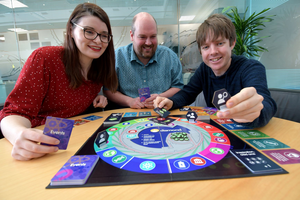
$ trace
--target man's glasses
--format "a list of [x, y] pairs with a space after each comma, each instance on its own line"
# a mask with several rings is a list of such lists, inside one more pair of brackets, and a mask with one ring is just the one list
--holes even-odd
[[96, 39], [99, 34], [99, 36], [101, 41], [105, 43], [109, 43], [112, 37], [112, 35], [108, 34], [100, 34], [93, 30], [93, 29], [81, 27], [81, 26], [73, 22], [71, 22], [75, 25], [80, 28], [84, 31], [84, 35], [86, 39], [91, 40], [92, 40]]

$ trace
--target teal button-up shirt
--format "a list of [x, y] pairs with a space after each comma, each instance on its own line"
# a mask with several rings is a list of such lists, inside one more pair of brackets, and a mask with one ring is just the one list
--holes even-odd
[[149, 87], [151, 94], [159, 94], [164, 92], [173, 87], [183, 89], [182, 67], [180, 62], [176, 54], [170, 49], [166, 47], [162, 46], [158, 46], [155, 53], [146, 66], [139, 60], [135, 53], [133, 49], [133, 45], [129, 43], [129, 45], [116, 49], [115, 53], [116, 55], [116, 71], [118, 76], [119, 84], [118, 91], [122, 93], [127, 96], [134, 98], [139, 97], [138, 89], [140, 88]]

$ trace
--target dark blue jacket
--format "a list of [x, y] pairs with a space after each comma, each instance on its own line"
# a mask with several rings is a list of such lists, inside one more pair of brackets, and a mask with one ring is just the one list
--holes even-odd
[[[203, 92], [206, 103], [208, 107], [214, 107], [212, 100], [214, 92], [220, 89], [225, 88], [229, 93], [232, 96], [238, 93], [242, 89], [246, 87], [255, 87], [258, 93], [264, 97], [263, 104], [264, 107], [261, 112], [261, 115], [251, 123], [241, 123], [243, 125], [253, 128], [265, 126], [274, 115], [277, 111], [277, 107], [275, 101], [271, 97], [268, 88], [267, 84], [265, 67], [257, 60], [249, 59], [243, 56], [237, 56], [233, 55], [232, 57], [231, 64], [227, 71], [221, 76], [217, 77], [210, 68], [203, 62], [201, 63], [199, 68], [195, 71], [195, 74], [191, 78], [188, 84], [180, 91], [170, 98], [173, 102], [173, 106], [172, 109], [180, 108], [180, 107], [188, 105], [194, 102], [199, 93]], [[236, 124], [240, 123], [235, 122]]]

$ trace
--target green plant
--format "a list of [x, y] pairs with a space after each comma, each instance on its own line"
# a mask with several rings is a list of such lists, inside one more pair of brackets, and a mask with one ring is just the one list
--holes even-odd
[[265, 9], [257, 14], [255, 12], [246, 19], [246, 14], [248, 10], [248, 6], [246, 9], [243, 17], [240, 16], [237, 8], [233, 6], [229, 6], [224, 8], [222, 12], [231, 18], [236, 29], [236, 34], [237, 38], [236, 40], [236, 44], [232, 52], [237, 55], [243, 55], [247, 57], [252, 57], [259, 56], [258, 53], [261, 52], [268, 51], [267, 49], [257, 44], [265, 38], [270, 37], [270, 35], [268, 36], [258, 37], [258, 32], [263, 30], [264, 24], [266, 22], [270, 22], [274, 19], [271, 18], [276, 15], [264, 16], [260, 16], [264, 13], [271, 9], [269, 8]]

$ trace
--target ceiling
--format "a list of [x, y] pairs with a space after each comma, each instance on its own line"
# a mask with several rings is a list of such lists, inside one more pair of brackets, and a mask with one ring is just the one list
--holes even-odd
[[[132, 17], [139, 12], [147, 12], [153, 15], [157, 21], [158, 25], [177, 24], [179, 16], [188, 15], [195, 15], [194, 20], [179, 23], [202, 23], [211, 13], [220, 12], [225, 6], [236, 6], [242, 13], [249, 2], [249, 0], [93, 0], [88, 2], [97, 4], [105, 10], [110, 18], [112, 26], [130, 26], [131, 24]], [[65, 28], [66, 22], [74, 8], [79, 4], [85, 2], [80, 0], [18, 0], [29, 7], [11, 9], [0, 4], [0, 32], [7, 32], [9, 28], [13, 28], [15, 26], [26, 30], [57, 29]], [[252, 3], [252, 9], [258, 9], [258, 11], [268, 7], [273, 8], [289, 0], [278, 0], [270, 3], [270, 0], [250, 0]], [[8, 1], [6, 0], [0, 0], [0, 1]]]

